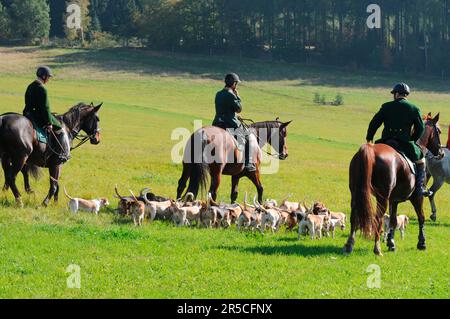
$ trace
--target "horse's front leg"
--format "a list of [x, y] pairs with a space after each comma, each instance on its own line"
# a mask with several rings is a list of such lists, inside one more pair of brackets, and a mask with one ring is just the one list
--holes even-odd
[[425, 217], [423, 209], [423, 196], [415, 196], [410, 200], [412, 204], [413, 205], [417, 215], [419, 223], [419, 233], [418, 240], [417, 249], [422, 250], [426, 250], [426, 241], [424, 231]]
[[257, 170], [257, 171], [249, 173], [247, 176], [253, 183], [255, 186], [257, 190], [258, 195], [258, 199], [259, 203], [263, 203], [263, 192], [264, 190], [260, 179], [259, 170]]
[[437, 209], [434, 198], [435, 198], [436, 193], [438, 192], [445, 182], [444, 178], [440, 177], [434, 177], [433, 180], [433, 184], [430, 189], [430, 190], [432, 193], [432, 194], [429, 198], [432, 210], [432, 214], [430, 218], [431, 220], [435, 222], [437, 218]]
[[234, 204], [236, 203], [238, 196], [238, 191], [239, 183], [241, 176], [242, 175], [234, 175], [236, 176], [232, 176], [232, 182], [231, 199], [231, 203]]
[[55, 203], [58, 200], [57, 195], [59, 187], [59, 181], [61, 170], [62, 165], [54, 165], [49, 167], [50, 179], [50, 188], [47, 196], [44, 200], [43, 204], [46, 208], [47, 207], [51, 199], [55, 196]]
[[390, 219], [389, 232], [387, 238], [387, 246], [389, 250], [390, 251], [394, 251], [396, 250], [395, 243], [394, 238], [395, 240], [395, 231], [397, 227], [397, 216], [398, 204], [397, 202], [393, 202], [390, 206]]

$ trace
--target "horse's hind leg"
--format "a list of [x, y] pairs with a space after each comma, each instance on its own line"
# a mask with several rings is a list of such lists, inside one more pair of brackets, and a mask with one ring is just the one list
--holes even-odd
[[390, 219], [389, 232], [387, 238], [387, 246], [389, 250], [390, 251], [394, 251], [396, 250], [394, 238], [395, 238], [395, 231], [397, 227], [397, 216], [398, 204], [397, 202], [393, 202], [392, 204], [391, 202], [390, 212], [390, 216], [389, 221]]
[[26, 157], [24, 158], [13, 158], [10, 164], [8, 160], [7, 163], [2, 163], [4, 170], [5, 166], [9, 166], [5, 175], [7, 176], [6, 181], [14, 195], [16, 202], [19, 207], [23, 207], [23, 203], [21, 199], [21, 195], [17, 187], [16, 182], [16, 178], [18, 173], [20, 172], [24, 165], [26, 161]]
[[384, 216], [387, 210], [388, 204], [388, 197], [377, 196], [377, 212], [375, 218], [376, 224], [375, 222], [376, 227], [375, 232], [375, 240], [374, 253], [379, 256], [382, 256], [381, 247], [381, 234], [383, 227], [383, 222]]
[[437, 218], [437, 208], [435, 202], [435, 196], [436, 194], [440, 189], [443, 185], [445, 181], [443, 178], [439, 177], [434, 177], [433, 180], [433, 184], [430, 189], [430, 190], [432, 193], [432, 194], [429, 198], [432, 210], [432, 214], [430, 218], [431, 220], [435, 222]]
[[4, 178], [5, 180], [4, 185], [2, 190], [5, 192], [6, 192], [9, 190], [8, 177], [10, 166], [10, 161], [4, 158], [2, 158], [2, 166], [4, 173]]
[[423, 208], [423, 197], [421, 196], [415, 196], [410, 200], [415, 210], [418, 217], [419, 225], [419, 233], [418, 240], [417, 249], [422, 250], [426, 250], [426, 241], [424, 231], [425, 218]]
[[29, 194], [33, 194], [34, 193], [32, 189], [31, 188], [29, 178], [29, 169], [27, 165], [25, 165], [22, 170], [22, 173], [24, 180], [25, 191]]

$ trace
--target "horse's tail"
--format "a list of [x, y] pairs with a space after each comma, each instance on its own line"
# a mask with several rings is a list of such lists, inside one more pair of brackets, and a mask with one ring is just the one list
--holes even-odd
[[[186, 194], [182, 197], [185, 198], [188, 193], [192, 193], [196, 198], [200, 190], [203, 193], [205, 193], [208, 180], [209, 167], [205, 159], [203, 154], [204, 150], [207, 145], [207, 140], [204, 134], [195, 133], [191, 139], [191, 163], [188, 165], [191, 165], [189, 186]], [[201, 140], [201, 149], [197, 151], [195, 144], [199, 142], [199, 137]]]
[[28, 168], [28, 170], [33, 178], [36, 180], [39, 180], [42, 176], [42, 172], [41, 168], [36, 165], [31, 164], [27, 164]]
[[352, 229], [360, 229], [366, 237], [370, 237], [373, 229], [375, 212], [372, 204], [371, 197], [373, 191], [372, 180], [373, 168], [375, 164], [375, 153], [373, 147], [368, 144], [362, 146], [351, 162], [350, 169], [350, 189], [352, 194], [351, 213], [351, 217]]

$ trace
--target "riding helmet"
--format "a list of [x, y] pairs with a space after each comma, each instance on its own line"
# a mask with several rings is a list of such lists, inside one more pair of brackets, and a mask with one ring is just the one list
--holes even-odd
[[53, 77], [53, 75], [51, 69], [47, 66], [42, 66], [38, 68], [36, 74], [38, 78], [49, 77]]
[[240, 83], [241, 81], [239, 77], [236, 73], [229, 73], [231, 74], [227, 74], [225, 78], [225, 82], [227, 86], [232, 86], [235, 82]]
[[396, 84], [391, 92], [391, 94], [399, 93], [399, 94], [407, 96], [410, 94], [410, 87], [405, 83], [398, 83], [400, 84]]

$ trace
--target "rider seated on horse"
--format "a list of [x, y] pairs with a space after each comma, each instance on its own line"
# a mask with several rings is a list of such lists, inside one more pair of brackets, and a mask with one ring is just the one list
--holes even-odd
[[[58, 150], [57, 156], [57, 160], [63, 163], [70, 159], [70, 145], [66, 130], [63, 129], [62, 125], [52, 113], [50, 107], [47, 91], [45, 86], [53, 76], [50, 68], [46, 66], [38, 67], [37, 74], [37, 79], [28, 86], [25, 96], [25, 108], [23, 111], [23, 115], [27, 117], [39, 127], [44, 129], [55, 137], [55, 144], [54, 149]], [[50, 138], [49, 143], [54, 139]]]
[[374, 117], [370, 124], [366, 138], [368, 143], [373, 143], [374, 136], [381, 125], [384, 124], [382, 139], [375, 142], [378, 143], [388, 144], [393, 147], [398, 151], [401, 152], [412, 161], [416, 163], [417, 168], [416, 185], [415, 195], [431, 196], [430, 192], [426, 189], [425, 182], [426, 175], [425, 160], [423, 152], [416, 143], [423, 135], [425, 128], [420, 109], [409, 101], [407, 99], [410, 93], [410, 89], [408, 85], [404, 83], [396, 84], [391, 93], [394, 95], [394, 101], [383, 104], [380, 110]]
[[234, 73], [231, 73], [225, 76], [225, 88], [220, 91], [216, 94], [215, 102], [216, 114], [212, 125], [227, 130], [233, 129], [232, 135], [236, 137], [238, 143], [238, 147], [241, 152], [245, 150], [245, 169], [249, 172], [256, 171], [256, 166], [250, 158], [249, 141], [249, 132], [241, 122], [239, 119], [237, 114], [242, 112], [242, 108], [241, 99], [237, 90], [237, 86], [241, 81], [238, 75]]

